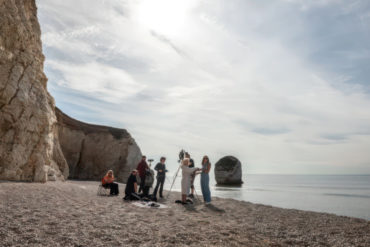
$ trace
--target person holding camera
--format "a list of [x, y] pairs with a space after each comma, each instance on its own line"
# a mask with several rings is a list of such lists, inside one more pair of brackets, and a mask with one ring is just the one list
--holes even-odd
[[[189, 189], [187, 193], [190, 198], [194, 198], [194, 186], [195, 174], [193, 174], [192, 178], [191, 176], [190, 186], [191, 192], [189, 195], [190, 190]], [[193, 160], [188, 152], [185, 153], [185, 158], [188, 158], [189, 160], [189, 168], [193, 168], [195, 167], [194, 160]]]
[[157, 183], [153, 193], [153, 195], [156, 199], [157, 195], [158, 189], [159, 187], [159, 192], [160, 198], [163, 198], [163, 188], [165, 180], [166, 172], [167, 172], [165, 163], [166, 159], [165, 157], [161, 157], [159, 163], [157, 163], [154, 169], [155, 170], [157, 171]]

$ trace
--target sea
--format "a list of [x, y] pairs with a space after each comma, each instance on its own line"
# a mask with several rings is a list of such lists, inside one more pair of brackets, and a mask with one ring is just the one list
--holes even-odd
[[[212, 196], [223, 198], [228, 198], [284, 208], [330, 213], [343, 216], [355, 217], [370, 220], [370, 175], [273, 175], [251, 174], [243, 174], [243, 183], [240, 187], [222, 186], [217, 186], [212, 172], [210, 175], [210, 187]], [[174, 181], [173, 191], [181, 191], [181, 170]], [[175, 176], [175, 174], [166, 177], [165, 189], [169, 190]], [[195, 181], [196, 193], [202, 199], [200, 187], [200, 176], [198, 175]]]

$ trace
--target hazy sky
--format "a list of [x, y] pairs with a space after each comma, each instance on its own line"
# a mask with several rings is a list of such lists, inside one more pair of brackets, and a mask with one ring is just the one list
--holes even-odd
[[56, 105], [69, 115], [82, 121], [128, 129], [144, 153], [157, 160], [162, 155], [167, 156], [169, 165], [174, 167], [178, 152], [182, 148], [191, 152], [197, 164], [203, 154], [208, 154], [214, 164], [223, 155], [234, 155], [240, 159], [246, 173], [298, 173], [355, 174], [370, 173], [370, 1], [330, 0], [305, 1], [301, 0], [205, 0], [162, 0], [134, 1], [112, 0], [38, 0], [38, 15], [41, 26], [44, 53], [46, 57], [45, 66], [49, 90], [56, 100]]

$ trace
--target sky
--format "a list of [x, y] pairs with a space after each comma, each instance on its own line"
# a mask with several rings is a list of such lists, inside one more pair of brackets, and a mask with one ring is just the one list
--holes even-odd
[[370, 174], [370, 0], [317, 0], [313, 1], [295, 0], [182, 0], [131, 0], [59, 0], [55, 1], [37, 0], [39, 20], [42, 32], [43, 51], [45, 56], [44, 70], [48, 80], [48, 88], [60, 109], [71, 117], [90, 123], [128, 129], [145, 155], [158, 161], [160, 156], [166, 156], [168, 167], [176, 168], [178, 152], [182, 149], [191, 152], [197, 166], [206, 153], [213, 164], [225, 155], [233, 155], [241, 161], [244, 173], [279, 174]]

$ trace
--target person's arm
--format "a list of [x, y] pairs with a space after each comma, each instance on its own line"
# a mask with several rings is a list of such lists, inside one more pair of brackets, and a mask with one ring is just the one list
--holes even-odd
[[211, 168], [211, 163], [208, 163], [207, 170], [206, 168], [206, 173], [209, 173]]
[[137, 193], [137, 184], [138, 183], [134, 182], [134, 192]]
[[187, 166], [183, 166], [182, 168], [185, 172], [186, 173], [190, 174], [191, 173], [195, 171], [195, 170], [199, 168], [191, 168]]

